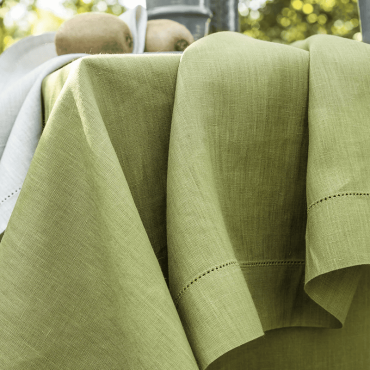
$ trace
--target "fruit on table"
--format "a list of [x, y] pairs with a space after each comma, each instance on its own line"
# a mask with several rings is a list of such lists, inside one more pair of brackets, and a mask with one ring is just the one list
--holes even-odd
[[194, 42], [194, 38], [190, 31], [183, 25], [175, 21], [167, 19], [156, 19], [147, 21], [146, 37], [145, 42], [145, 52], [175, 51], [184, 51], [190, 44]]
[[103, 54], [110, 54], [133, 53], [133, 38], [130, 29], [126, 23], [118, 17], [111, 14], [94, 12], [88, 12], [79, 14], [68, 20], [63, 23], [56, 33], [55, 40], [56, 51], [58, 55], [74, 53]]

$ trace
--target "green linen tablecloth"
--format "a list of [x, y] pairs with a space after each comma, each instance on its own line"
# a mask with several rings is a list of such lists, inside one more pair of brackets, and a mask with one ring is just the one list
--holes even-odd
[[190, 45], [182, 55], [96, 55], [71, 62], [44, 79], [45, 127], [0, 247], [0, 369], [25, 370], [115, 370], [130, 369], [167, 370], [277, 370], [368, 370], [370, 366], [370, 142], [370, 45], [335, 36], [317, 35], [289, 46], [257, 40], [228, 30], [207, 36]]

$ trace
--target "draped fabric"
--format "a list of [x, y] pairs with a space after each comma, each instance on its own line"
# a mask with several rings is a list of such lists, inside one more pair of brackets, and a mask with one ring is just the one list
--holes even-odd
[[0, 369], [211, 369], [215, 370], [268, 369], [368, 369], [370, 365], [370, 282], [370, 166], [369, 126], [370, 45], [335, 36], [317, 35], [290, 45], [270, 43], [229, 31], [208, 35], [189, 46], [182, 55], [94, 55], [73, 61], [45, 78], [42, 85], [45, 126], [0, 247]]
[[[25, 37], [9, 47], [0, 56], [0, 195], [0, 236], [5, 230], [14, 208], [42, 132], [42, 114], [41, 85], [44, 78], [59, 68], [77, 58], [82, 58], [91, 54], [81, 53], [67, 54], [58, 56], [56, 52], [55, 38], [56, 32], [48, 32], [42, 34]], [[127, 10], [118, 17], [127, 24], [133, 37], [133, 54], [140, 54], [144, 52], [147, 21], [147, 10], [140, 5]]]

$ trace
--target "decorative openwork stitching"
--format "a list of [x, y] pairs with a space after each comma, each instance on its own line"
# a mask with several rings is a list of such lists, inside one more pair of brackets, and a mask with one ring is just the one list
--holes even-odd
[[217, 271], [224, 267], [241, 266], [239, 267], [248, 266], [261, 266], [284, 265], [288, 265], [305, 264], [305, 260], [282, 260], [280, 261], [269, 261], [247, 262], [242, 262], [234, 261], [226, 262], [223, 264], [210, 268], [204, 272], [199, 275], [191, 281], [180, 291], [175, 300], [175, 306], [177, 306], [181, 297], [184, 293], [192, 284], [196, 282], [200, 279], [207, 274], [211, 273], [213, 271]]
[[9, 195], [0, 201], [0, 204], [4, 202], [10, 198], [16, 193], [21, 190], [21, 187], [17, 189]]
[[305, 261], [303, 260], [282, 260], [280, 261], [273, 261], [249, 262], [242, 262], [240, 263], [241, 267], [246, 266], [263, 266], [282, 265], [288, 265], [305, 264]]
[[183, 294], [192, 284], [196, 282], [203, 276], [204, 276], [212, 271], [216, 270], [216, 271], [220, 268], [221, 268], [234, 265], [238, 265], [238, 262], [236, 261], [229, 261], [231, 262], [227, 262], [221, 265], [219, 265], [209, 269], [198, 276], [194, 279], [181, 290], [177, 296], [175, 300], [175, 305], [177, 305], [179, 301], [179, 300]]
[[370, 194], [370, 193], [358, 192], [348, 192], [344, 193], [339, 193], [334, 195], [328, 196], [317, 201], [310, 205], [307, 211], [307, 212], [310, 211], [311, 208], [316, 205], [330, 199], [342, 196], [358, 195], [362, 196], [361, 195], [369, 196]]

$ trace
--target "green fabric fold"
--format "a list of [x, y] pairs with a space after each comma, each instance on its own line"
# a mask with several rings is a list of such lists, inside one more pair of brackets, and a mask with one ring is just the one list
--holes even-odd
[[187, 369], [210, 369], [229, 352], [264, 336], [269, 330], [285, 328], [342, 328], [364, 269], [370, 262], [368, 231], [369, 210], [368, 129], [370, 74], [370, 46], [335, 36], [317, 35], [288, 46], [258, 40], [229, 31], [212, 34], [190, 45], [182, 55], [97, 55], [74, 61], [45, 78], [43, 86], [46, 125], [0, 247], [0, 328], [6, 328], [0, 338], [0, 369]]
[[[306, 110], [308, 53], [291, 47], [259, 41], [237, 33], [220, 32], [202, 39], [187, 48], [182, 56], [178, 71], [170, 140], [167, 185], [167, 221], [169, 280], [171, 292], [179, 292], [208, 267], [221, 265], [222, 267], [193, 283], [179, 303], [182, 321], [202, 369], [206, 368], [229, 348], [239, 346], [262, 335], [267, 324], [266, 320], [261, 321], [252, 296], [249, 289], [245, 271], [239, 264], [223, 267], [223, 262], [285, 260], [284, 250], [273, 250], [270, 243], [271, 225], [264, 225], [277, 193], [286, 193], [281, 176], [286, 170], [287, 153], [281, 146], [291, 144], [304, 123]], [[282, 325], [276, 316], [272, 321], [273, 329]], [[197, 315], [185, 314], [191, 307], [197, 307]], [[219, 274], [232, 277], [218, 284]], [[203, 304], [198, 308], [199, 296]], [[286, 205], [283, 200], [278, 207]], [[297, 162], [293, 168], [298, 171]], [[301, 253], [297, 249], [296, 258]], [[290, 145], [292, 151], [295, 145]]]
[[335, 36], [325, 35], [315, 35], [291, 45], [310, 52], [309, 83], [309, 102], [308, 111], [310, 144], [309, 145], [307, 169], [307, 202], [308, 214], [306, 234], [306, 265], [305, 290], [313, 299], [337, 319], [333, 327], [342, 327], [344, 323], [361, 275], [365, 266], [370, 264], [370, 197], [370, 171], [367, 163], [370, 156], [370, 148], [368, 141], [370, 134], [369, 118], [370, 114], [370, 107], [368, 103], [370, 82], [370, 45]]
[[[107, 131], [110, 119], [105, 114], [125, 96], [117, 91], [110, 103], [96, 97], [94, 78], [95, 69], [105, 66], [107, 74], [142, 73], [143, 59], [129, 59], [124, 65], [115, 63], [119, 58], [106, 58], [101, 66], [102, 59], [81, 59], [70, 64], [68, 77], [49, 117], [0, 248], [0, 326], [3, 330], [0, 339], [0, 364], [2, 369], [167, 369], [197, 369], [198, 367], [168, 289], [157, 257], [144, 227], [133, 198], [132, 193]], [[152, 58], [153, 68], [164, 62], [176, 72], [178, 61], [177, 56], [165, 60]], [[125, 91], [140, 90], [138, 78], [125, 85]], [[131, 115], [139, 114], [134, 106]], [[121, 121], [126, 116], [117, 116]]]

